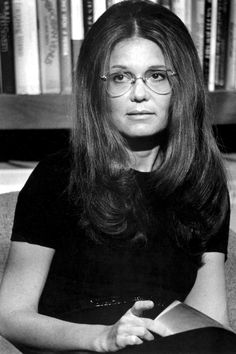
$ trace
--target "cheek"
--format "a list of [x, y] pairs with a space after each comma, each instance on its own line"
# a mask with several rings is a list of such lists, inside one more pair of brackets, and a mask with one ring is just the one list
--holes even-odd
[[156, 104], [156, 109], [159, 115], [162, 119], [166, 121], [166, 119], [167, 121], [169, 116], [170, 102], [170, 98], [165, 97], [167, 98], [163, 101]]
[[157, 110], [159, 110], [159, 111], [168, 113], [170, 105], [171, 97], [169, 96], [164, 96], [163, 94], [163, 96], [157, 99], [155, 103]]
[[119, 99], [118, 99], [111, 101], [110, 106], [110, 110], [111, 118], [114, 122], [115, 121], [120, 118], [125, 114], [125, 105], [123, 101]]

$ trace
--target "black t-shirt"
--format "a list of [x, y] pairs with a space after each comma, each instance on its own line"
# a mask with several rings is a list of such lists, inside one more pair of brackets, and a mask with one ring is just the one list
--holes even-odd
[[[73, 310], [96, 306], [102, 303], [108, 304], [131, 301], [140, 298], [153, 299], [161, 310], [175, 299], [184, 300], [195, 282], [198, 266], [193, 258], [176, 245], [167, 233], [168, 227], [165, 220], [165, 214], [161, 213], [162, 205], [158, 205], [158, 200], [152, 195], [151, 202], [153, 209], [161, 218], [161, 222], [154, 226], [145, 244], [135, 246], [129, 245], [119, 245], [115, 243], [96, 243], [87, 236], [79, 224], [78, 211], [70, 201], [68, 194], [68, 187], [70, 172], [70, 156], [65, 152], [53, 155], [39, 163], [18, 196], [12, 235], [12, 240], [26, 242], [52, 248], [56, 250], [45, 287], [40, 302], [39, 311], [44, 314], [53, 315]], [[227, 249], [229, 225], [229, 210], [219, 232], [212, 239], [207, 248], [209, 252], [215, 251], [227, 254]], [[135, 174], [141, 190], [145, 190], [149, 177], [149, 173], [136, 172]]]

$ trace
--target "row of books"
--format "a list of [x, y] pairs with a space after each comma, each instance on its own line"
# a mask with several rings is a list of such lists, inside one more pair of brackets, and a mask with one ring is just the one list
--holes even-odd
[[202, 66], [206, 85], [209, 91], [213, 91], [219, 89], [232, 90], [236, 90], [236, 0], [174, 0], [170, 1], [172, 5], [171, 9], [181, 18], [186, 25], [195, 43]]
[[[86, 33], [101, 14], [110, 6], [122, 0], [0, 0], [0, 93], [30, 94], [70, 94], [72, 90], [72, 80], [73, 72], [79, 52], [81, 44]], [[203, 69], [206, 84], [210, 92], [216, 89], [236, 90], [236, 0], [153, 0], [177, 14], [183, 21], [189, 30], [196, 45]]]
[[[31, 94], [45, 94], [70, 93], [72, 89], [72, 40], [73, 28], [72, 9], [78, 12], [76, 16], [81, 14], [82, 8], [82, 2], [75, 0], [0, 0], [0, 14], [1, 84], [1, 93]], [[82, 33], [83, 25], [77, 16], [76, 27], [75, 31], [81, 31], [81, 40], [83, 36]]]

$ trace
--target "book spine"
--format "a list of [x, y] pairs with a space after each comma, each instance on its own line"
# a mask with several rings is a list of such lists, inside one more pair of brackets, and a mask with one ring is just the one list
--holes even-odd
[[40, 94], [40, 81], [39, 58], [38, 36], [37, 31], [37, 21], [36, 0], [12, 0], [13, 26], [14, 59], [15, 68], [16, 90], [16, 94]]
[[204, 45], [203, 64], [203, 70], [204, 78], [206, 86], [208, 86], [209, 78], [209, 73], [210, 55], [210, 51], [211, 31], [211, 26], [212, 6], [212, 0], [206, 0], [205, 3], [205, 16], [204, 35]]
[[37, 0], [39, 30], [38, 31], [39, 36], [40, 56], [41, 81], [42, 93], [46, 94], [50, 93], [53, 94], [60, 93], [61, 84], [60, 81], [60, 73], [59, 50], [59, 42], [58, 21], [57, 0]]
[[191, 21], [192, 16], [192, 12], [191, 9], [192, 5], [191, 1], [187, 0], [172, 0], [172, 4], [171, 8], [174, 13], [182, 20], [188, 29], [191, 34], [191, 25], [192, 19]]
[[0, 54], [0, 93], [2, 93], [2, 75], [1, 62], [1, 52]]
[[71, 38], [72, 60], [72, 70], [74, 71], [75, 69], [79, 54], [81, 45], [84, 38], [84, 32], [83, 11], [83, 4], [82, 0], [71, 0], [70, 6], [71, 8]]
[[185, 0], [172, 0], [172, 4], [171, 8], [174, 13], [185, 23]]
[[225, 88], [228, 90], [235, 90], [236, 88], [236, 2], [235, 0], [231, 0], [230, 3], [230, 9], [229, 28], [228, 39], [227, 60], [226, 79], [226, 83]]
[[163, 7], [165, 7], [170, 10], [171, 8], [171, 0], [161, 0], [160, 3]]
[[192, 31], [192, 1], [186, 0], [185, 1], [185, 24], [188, 29], [191, 35]]
[[94, 19], [93, 12], [93, 0], [83, 0], [83, 12], [84, 28], [85, 34], [89, 31], [93, 24], [93, 17]]
[[196, 47], [200, 61], [201, 65], [203, 65], [203, 60], [204, 40], [204, 29], [205, 17], [204, 19], [205, 13], [205, 0], [197, 0], [192, 2], [192, 37]]
[[72, 67], [71, 44], [71, 35], [70, 12], [70, 3], [66, 0], [59, 0], [58, 4], [59, 20], [59, 30], [60, 52], [60, 57], [61, 89], [61, 93], [66, 94], [70, 94], [72, 91]]
[[2, 93], [15, 93], [15, 77], [14, 63], [13, 40], [13, 32], [12, 15], [12, 11], [11, 0], [0, 0], [0, 41], [1, 63], [1, 71]]
[[117, 3], [123, 1], [121, 0], [106, 0], [106, 7], [108, 8], [113, 5]]
[[214, 91], [215, 89], [215, 81], [216, 61], [216, 52], [217, 32], [217, 16], [218, 0], [212, 0], [211, 20], [210, 41], [210, 47], [209, 68], [208, 89], [210, 91]]
[[216, 57], [215, 80], [215, 84], [217, 88], [224, 88], [225, 84], [226, 68], [226, 64], [227, 42], [228, 34], [229, 12], [229, 1], [227, 0], [218, 0], [217, 20], [217, 24]]
[[107, 7], [106, 0], [93, 0], [94, 11], [93, 12], [94, 18], [93, 16], [93, 21], [96, 22], [99, 17], [106, 11]]

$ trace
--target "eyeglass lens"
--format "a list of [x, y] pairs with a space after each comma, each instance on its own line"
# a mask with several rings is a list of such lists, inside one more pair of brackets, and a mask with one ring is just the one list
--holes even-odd
[[135, 77], [132, 73], [120, 72], [110, 74], [107, 78], [107, 89], [108, 93], [112, 96], [119, 96], [124, 94], [130, 90], [130, 89], [135, 83], [140, 78], [150, 89], [156, 93], [161, 94], [166, 94], [170, 93], [171, 89], [171, 85], [169, 79], [168, 74], [166, 70], [157, 70], [151, 71], [146, 73], [145, 77]]

